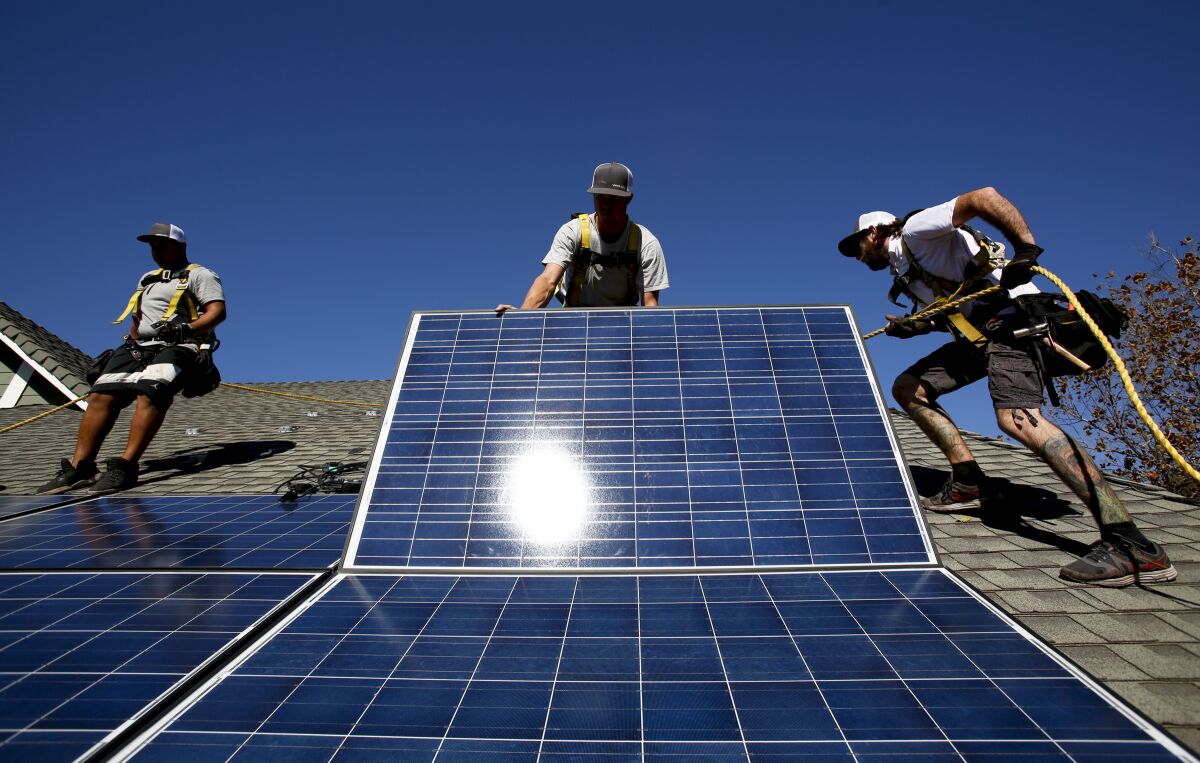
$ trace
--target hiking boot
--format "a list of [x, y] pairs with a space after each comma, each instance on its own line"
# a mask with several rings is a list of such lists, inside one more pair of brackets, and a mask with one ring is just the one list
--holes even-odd
[[105, 461], [106, 470], [95, 482], [88, 492], [93, 495], [102, 495], [129, 489], [137, 484], [138, 465], [121, 458], [110, 458]]
[[923, 508], [938, 513], [954, 513], [966, 510], [976, 510], [982, 507], [984, 497], [982, 488], [978, 486], [967, 486], [950, 479], [944, 485], [938, 494], [932, 496], [920, 498], [920, 503]]
[[63, 458], [60, 463], [60, 468], [55, 477], [37, 489], [36, 494], [56, 495], [90, 484], [95, 480], [98, 470], [94, 461], [83, 461], [77, 466], [73, 466], [70, 460]]
[[1151, 543], [1152, 549], [1147, 551], [1132, 543], [1118, 538], [1110, 540], [1102, 540], [1093, 545], [1089, 553], [1060, 569], [1060, 578], [1073, 582], [1109, 587], [1124, 587], [1135, 583], [1140, 584], [1168, 582], [1173, 580], [1178, 576], [1164, 549], [1156, 543]]

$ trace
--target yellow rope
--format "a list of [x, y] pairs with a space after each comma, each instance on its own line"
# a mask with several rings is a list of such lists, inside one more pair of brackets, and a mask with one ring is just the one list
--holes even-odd
[[356, 401], [336, 400], [304, 395], [267, 390], [232, 383], [222, 382], [221, 386], [239, 390], [288, 398], [306, 400], [316, 402], [377, 408], [381, 407], [381, 404]]
[[[1130, 401], [1159, 444], [1192, 479], [1200, 482], [1200, 473], [1178, 451], [1170, 442], [1143, 404], [1134, 386], [1126, 366], [1105, 335], [1079, 302], [1073, 291], [1053, 273], [1039, 266], [1034, 266], [1032, 270], [1045, 276], [1059, 288], [1100, 343], [1114, 363]], [[1001, 289], [998, 284], [983, 290], [943, 304], [936, 302], [911, 316], [909, 320], [952, 310], [960, 304]], [[862, 336], [864, 341], [884, 332], [885, 327]]]
[[87, 396], [82, 396], [56, 407], [38, 414], [25, 420], [21, 421], [0, 429], [0, 434], [7, 432], [33, 422], [63, 409], [71, 406], [85, 399]]
[[[937, 301], [905, 319], [912, 320], [949, 311], [960, 305], [983, 296], [993, 293], [1001, 289], [1000, 285], [994, 285], [946, 303]], [[885, 333], [886, 326], [862, 336], [863, 341]]]
[[1168, 440], [1142, 402], [1134, 386], [1126, 366], [1105, 335], [1078, 301], [1077, 297], [1063, 281], [1051, 272], [1039, 266], [1034, 266], [1033, 270], [1043, 275], [1053, 282], [1061, 290], [1100, 343], [1115, 365], [1129, 399], [1143, 421], [1151, 431], [1155, 439], [1181, 468], [1193, 479], [1200, 483], [1200, 474], [1177, 450]]

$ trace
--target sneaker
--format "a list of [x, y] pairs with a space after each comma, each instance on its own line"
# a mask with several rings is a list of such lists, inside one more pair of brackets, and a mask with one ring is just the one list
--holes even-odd
[[921, 506], [928, 510], [939, 513], [951, 513], [981, 508], [983, 501], [983, 493], [981, 488], [977, 486], [969, 486], [958, 483], [952, 479], [947, 481], [938, 494], [920, 499]]
[[1169, 582], [1177, 578], [1177, 573], [1161, 545], [1152, 543], [1152, 549], [1147, 551], [1131, 543], [1117, 540], [1102, 540], [1093, 545], [1089, 554], [1060, 568], [1060, 577], [1068, 581], [1107, 587], [1124, 587], [1135, 583], [1139, 584]]
[[102, 495], [129, 489], [137, 484], [138, 465], [121, 458], [110, 458], [105, 461], [106, 470], [94, 483], [88, 492], [93, 495]]
[[77, 466], [73, 466], [70, 460], [63, 458], [60, 463], [60, 468], [55, 477], [37, 489], [34, 494], [56, 495], [90, 484], [95, 480], [98, 471], [94, 461], [83, 461]]

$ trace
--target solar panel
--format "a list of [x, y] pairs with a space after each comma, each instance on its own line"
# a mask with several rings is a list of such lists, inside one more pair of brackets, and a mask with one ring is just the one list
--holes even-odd
[[356, 495], [312, 495], [293, 503], [281, 503], [277, 496], [160, 496], [124, 495], [101, 498], [0, 522], [0, 569], [232, 568], [277, 569], [322, 569], [334, 564], [339, 560]]
[[8, 760], [72, 760], [130, 719], [310, 580], [311, 575], [263, 574], [1, 573], [0, 578], [0, 758]]
[[302, 612], [154, 738], [135, 760], [166, 760], [203, 750], [205, 758], [453, 759], [480, 755], [531, 760], [543, 755], [577, 759], [680, 758], [725, 759], [817, 757], [822, 760], [886, 760], [893, 759], [1168, 760], [1180, 749], [1112, 701], [962, 586], [942, 569], [758, 574], [428, 577], [348, 576]]
[[480, 566], [535, 568], [652, 568], [878, 565], [932, 562], [932, 552], [856, 332], [843, 306], [631, 310], [623, 309], [489, 313], [417, 313], [413, 319], [345, 562], [355, 568], [466, 568]]
[[42, 496], [0, 495], [0, 518], [49, 506], [69, 500], [70, 496]]

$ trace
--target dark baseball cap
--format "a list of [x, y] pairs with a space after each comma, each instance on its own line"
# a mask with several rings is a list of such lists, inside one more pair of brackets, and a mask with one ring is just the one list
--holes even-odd
[[611, 162], [595, 167], [592, 186], [588, 189], [588, 193], [595, 194], [610, 195], [627, 198], [632, 196], [632, 186], [633, 180], [632, 173], [629, 168], [619, 162]]
[[156, 239], [167, 239], [182, 243], [186, 243], [186, 237], [184, 231], [179, 227], [169, 223], [154, 223], [148, 232], [137, 237], [137, 240], [144, 242], [149, 243]]

